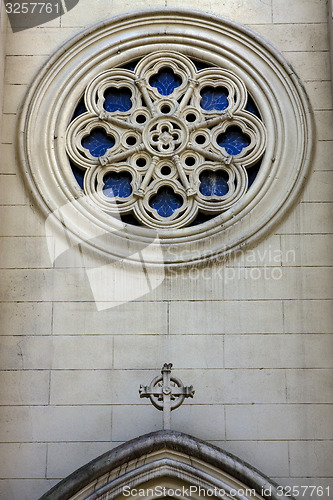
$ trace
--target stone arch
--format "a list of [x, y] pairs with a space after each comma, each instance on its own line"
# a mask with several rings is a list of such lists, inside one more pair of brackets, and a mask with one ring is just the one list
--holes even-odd
[[102, 455], [76, 471], [59, 483], [43, 496], [39, 500], [109, 500], [117, 499], [164, 498], [172, 497], [198, 500], [204, 498], [233, 498], [238, 500], [263, 499], [277, 500], [286, 498], [281, 487], [247, 463], [215, 446], [186, 434], [173, 431], [158, 431], [138, 437]]

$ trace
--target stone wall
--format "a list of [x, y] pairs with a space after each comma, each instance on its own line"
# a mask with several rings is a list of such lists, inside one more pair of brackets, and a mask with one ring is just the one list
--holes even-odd
[[204, 271], [196, 268], [170, 273], [159, 287], [136, 301], [98, 311], [81, 261], [64, 255], [52, 265], [48, 251], [43, 217], [25, 187], [16, 156], [15, 144], [18, 114], [28, 88], [40, 68], [60, 45], [91, 24], [134, 9], [193, 7], [191, 0], [94, 0], [81, 0], [77, 6], [63, 16], [44, 25], [14, 33], [7, 22], [1, 177], [1, 323], [0, 496], [2, 500], [33, 500], [74, 470], [100, 454], [135, 436], [161, 428], [161, 414], [137, 394], [140, 383], [148, 383], [160, 370], [164, 362], [172, 362], [177, 376], [187, 385], [192, 383], [197, 393], [171, 416], [173, 428], [214, 443], [246, 460], [282, 485], [320, 485], [332, 488], [332, 353], [332, 183], [332, 107], [327, 5], [325, 0], [201, 0], [195, 5], [198, 10], [228, 17], [245, 25], [271, 42], [290, 62], [306, 88], [314, 111], [317, 134], [313, 171], [299, 202], [270, 236], [256, 246], [221, 264], [209, 264]]

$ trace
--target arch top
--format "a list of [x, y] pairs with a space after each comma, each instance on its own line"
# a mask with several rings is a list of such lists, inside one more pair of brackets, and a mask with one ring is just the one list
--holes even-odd
[[119, 500], [128, 497], [135, 500], [143, 497], [152, 498], [160, 498], [173, 496], [198, 500], [203, 497], [232, 498], [239, 500], [286, 500], [282, 488], [256, 469], [230, 453], [197, 438], [177, 431], [165, 430], [151, 433], [133, 439], [102, 455], [79, 469], [56, 485], [38, 500]]

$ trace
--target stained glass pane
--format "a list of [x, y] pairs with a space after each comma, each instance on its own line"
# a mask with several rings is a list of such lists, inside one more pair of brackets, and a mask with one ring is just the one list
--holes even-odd
[[72, 119], [72, 120], [76, 118], [78, 116], [86, 112], [87, 110], [85, 104], [84, 97], [83, 95], [79, 102], [76, 108], [75, 109]]
[[229, 155], [236, 155], [240, 153], [246, 147], [251, 143], [250, 138], [245, 134], [243, 132], [239, 127], [232, 126], [227, 129], [225, 133], [221, 134], [217, 137], [217, 142], [220, 147], [224, 147]]
[[156, 195], [152, 197], [149, 203], [152, 208], [156, 209], [158, 214], [162, 217], [169, 217], [173, 214], [175, 210], [181, 207], [183, 203], [182, 197], [174, 193], [174, 191], [170, 187], [166, 186], [160, 189]]
[[131, 96], [132, 98], [132, 93], [130, 89], [126, 87], [117, 88], [111, 87], [104, 92], [104, 96], [105, 100], [103, 105], [105, 110], [109, 112], [121, 111], [125, 112], [131, 109], [132, 105]]
[[183, 80], [177, 75], [174, 72], [171, 68], [165, 67], [160, 70], [157, 74], [152, 76], [149, 81], [150, 85], [157, 88], [158, 92], [162, 95], [171, 95], [175, 88], [180, 86]]
[[246, 105], [245, 109], [253, 114], [259, 118], [261, 118], [261, 116], [255, 102], [254, 101], [250, 94], [248, 94], [247, 104]]
[[115, 142], [114, 138], [106, 133], [106, 131], [102, 128], [96, 128], [91, 131], [90, 135], [83, 138], [81, 142], [83, 147], [89, 150], [90, 154], [95, 157], [100, 157], [104, 155], [106, 151], [114, 146]]
[[200, 71], [200, 70], [212, 67], [214, 67], [214, 65], [206, 63], [205, 62], [194, 59], [191, 59], [192, 61], [195, 65], [197, 70]]
[[261, 164], [261, 160], [251, 167], [247, 169], [248, 179], [248, 187], [250, 187], [253, 183], [259, 171]]
[[199, 210], [197, 215], [196, 217], [189, 226], [195, 226], [206, 222], [216, 217], [216, 214], [206, 214], [204, 213]]
[[208, 111], [213, 110], [223, 110], [227, 108], [229, 103], [228, 102], [228, 90], [223, 87], [216, 87], [207, 86], [202, 89], [200, 93], [202, 98], [200, 104], [203, 109]]
[[81, 169], [77, 167], [74, 163], [70, 162], [71, 168], [72, 170], [76, 180], [81, 188], [82, 189], [84, 189], [84, 176], [85, 172]]
[[137, 59], [129, 62], [125, 64], [120, 66], [122, 68], [127, 69], [131, 71], [134, 71], [136, 67], [136, 66], [140, 60], [141, 59]]
[[132, 188], [131, 184], [132, 178], [131, 174], [128, 172], [109, 172], [104, 178], [104, 185], [103, 192], [105, 196], [112, 198], [117, 196], [123, 198], [130, 196], [132, 192]]
[[223, 170], [214, 171], [208, 170], [204, 170], [200, 175], [200, 179], [201, 183], [199, 189], [201, 193], [205, 196], [223, 196], [228, 193], [229, 188], [228, 183], [229, 175]]

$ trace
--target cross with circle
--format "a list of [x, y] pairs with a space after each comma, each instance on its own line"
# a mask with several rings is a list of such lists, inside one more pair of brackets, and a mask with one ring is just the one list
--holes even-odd
[[184, 399], [189, 397], [193, 398], [195, 392], [192, 386], [185, 386], [180, 379], [171, 375], [172, 367], [172, 363], [165, 363], [162, 368], [161, 375], [154, 378], [148, 386], [140, 385], [139, 393], [141, 398], [145, 397], [149, 397], [152, 404], [159, 410], [163, 411], [163, 430], [171, 429], [171, 411], [179, 407], [183, 403]]

